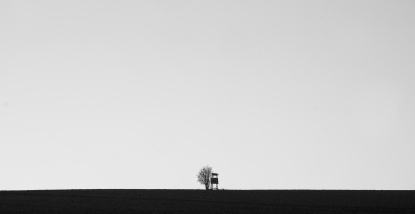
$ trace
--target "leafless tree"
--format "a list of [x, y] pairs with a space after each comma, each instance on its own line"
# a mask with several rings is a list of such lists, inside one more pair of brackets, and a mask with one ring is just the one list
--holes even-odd
[[198, 181], [199, 182], [203, 185], [205, 186], [206, 190], [208, 190], [210, 188], [211, 182], [212, 167], [208, 166], [206, 166], [202, 168], [197, 175]]

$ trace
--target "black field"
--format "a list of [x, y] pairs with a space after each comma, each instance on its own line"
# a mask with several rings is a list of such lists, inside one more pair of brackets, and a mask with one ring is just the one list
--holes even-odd
[[195, 190], [37, 190], [35, 191], [0, 191], [0, 213], [409, 213], [415, 213], [415, 191], [384, 191], [328, 190], [219, 190], [215, 191]]

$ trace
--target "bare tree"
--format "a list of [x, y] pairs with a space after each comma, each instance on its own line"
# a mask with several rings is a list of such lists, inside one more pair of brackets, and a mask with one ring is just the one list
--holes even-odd
[[205, 186], [206, 190], [208, 190], [210, 188], [211, 182], [212, 167], [208, 166], [206, 166], [202, 168], [197, 175], [198, 181], [199, 182], [203, 185]]

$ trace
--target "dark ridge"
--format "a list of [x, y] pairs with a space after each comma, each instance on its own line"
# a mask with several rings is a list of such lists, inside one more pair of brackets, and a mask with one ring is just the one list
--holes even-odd
[[227, 190], [217, 191], [195, 190], [152, 190], [146, 189], [142, 190], [126, 189], [79, 189], [75, 190], [38, 190], [16, 191], [0, 191], [0, 213], [26, 213], [30, 212], [53, 213], [76, 213], [80, 212], [93, 213], [165, 213], [173, 211], [183, 213], [219, 213], [223, 212], [228, 213], [321, 213], [415, 213], [415, 191], [395, 190]]

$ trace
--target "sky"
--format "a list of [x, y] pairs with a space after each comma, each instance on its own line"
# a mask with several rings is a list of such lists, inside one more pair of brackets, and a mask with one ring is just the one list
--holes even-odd
[[180, 0], [106, 1], [0, 0], [0, 190], [67, 189], [205, 189], [197, 182], [196, 173], [207, 164], [219, 175], [219, 189], [354, 189], [415, 190], [415, 62], [415, 2], [399, 0], [280, 1], [212, 0], [200, 1]]

